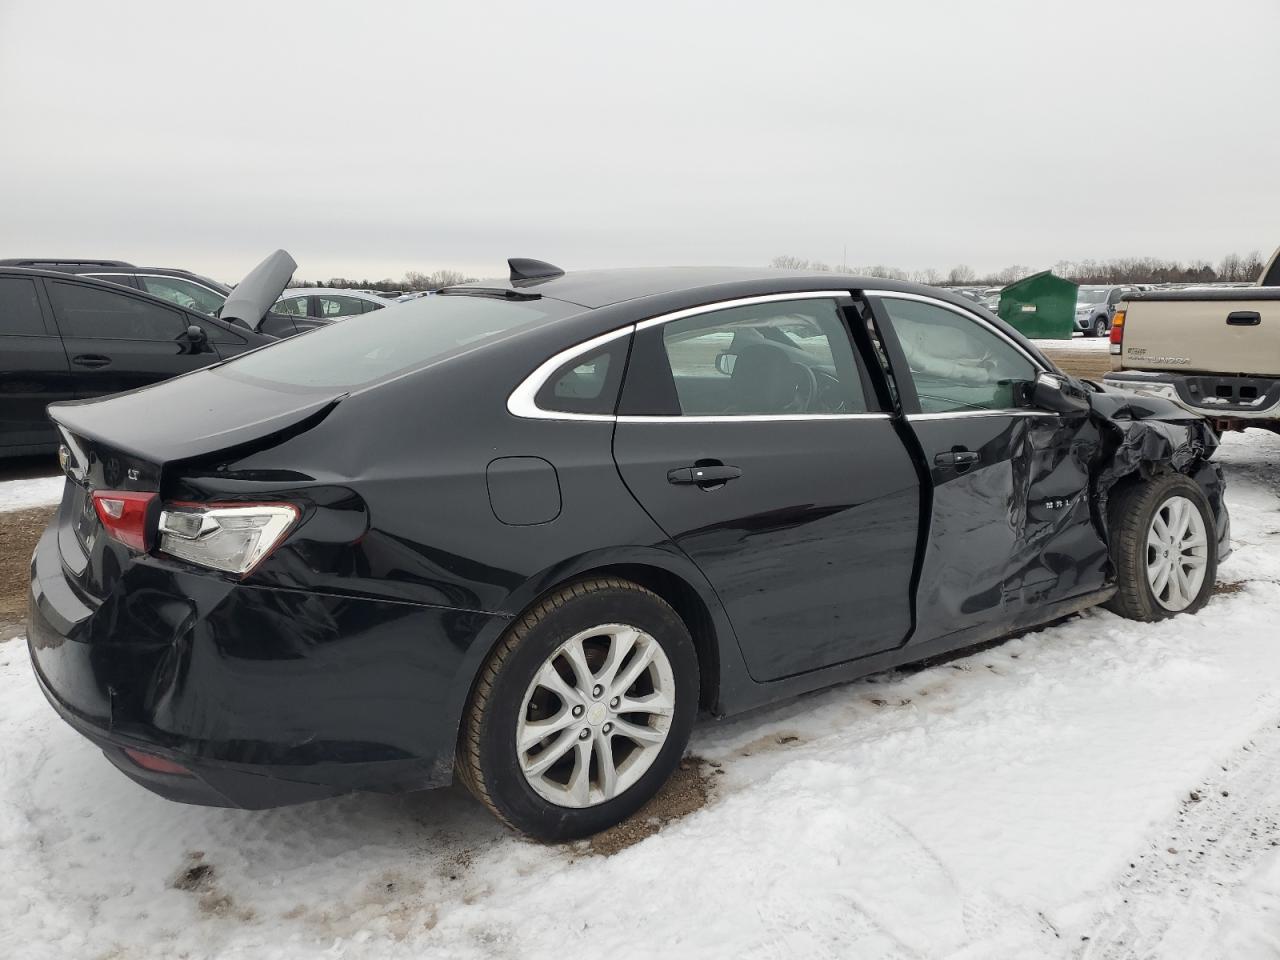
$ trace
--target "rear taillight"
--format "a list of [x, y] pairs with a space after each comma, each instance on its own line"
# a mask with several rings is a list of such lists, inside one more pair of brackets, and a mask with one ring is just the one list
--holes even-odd
[[1126, 311], [1122, 309], [1117, 309], [1113, 317], [1110, 332], [1110, 345], [1109, 352], [1113, 355], [1121, 355], [1122, 349]]
[[183, 776], [192, 776], [191, 771], [186, 767], [162, 757], [129, 748], [123, 748], [124, 754], [136, 765], [150, 771], [165, 774]]
[[92, 498], [94, 508], [107, 534], [130, 549], [139, 552], [147, 552], [151, 547], [152, 541], [151, 532], [154, 528], [153, 506], [158, 502], [158, 494], [126, 491], [93, 491]]
[[248, 574], [278, 546], [297, 521], [301, 511], [296, 506], [285, 503], [240, 504], [229, 503], [216, 504], [174, 503], [166, 505], [159, 518], [160, 551], [187, 562], [243, 576]]

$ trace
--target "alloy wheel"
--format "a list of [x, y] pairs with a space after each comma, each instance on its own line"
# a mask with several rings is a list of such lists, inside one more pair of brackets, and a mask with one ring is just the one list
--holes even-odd
[[656, 760], [667, 738], [676, 701], [674, 675], [668, 657], [654, 637], [639, 628], [623, 624], [604, 624], [581, 631], [566, 640], [542, 665], [525, 691], [515, 735], [518, 763], [530, 787], [545, 800], [563, 807], [583, 808], [609, 801], [630, 788]]
[[1199, 594], [1205, 579], [1209, 553], [1209, 543], [1204, 520], [1200, 511], [1192, 501], [1184, 497], [1174, 496], [1164, 501], [1154, 513], [1147, 535], [1147, 577], [1156, 601], [1165, 609], [1172, 612], [1182, 611], [1191, 605]]

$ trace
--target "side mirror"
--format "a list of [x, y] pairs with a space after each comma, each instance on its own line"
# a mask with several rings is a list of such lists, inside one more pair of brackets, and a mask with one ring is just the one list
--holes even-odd
[[194, 346], [198, 348], [205, 346], [208, 339], [207, 334], [203, 328], [197, 324], [191, 324], [186, 329], [185, 334], [188, 341]]
[[736, 354], [725, 352], [720, 352], [715, 359], [715, 366], [717, 371], [727, 376], [731, 376], [736, 364]]
[[1028, 397], [1030, 404], [1037, 408], [1065, 415], [1082, 414], [1089, 412], [1090, 406], [1087, 394], [1067, 378], [1060, 375], [1045, 372], [1038, 375], [1037, 379], [1029, 384]]

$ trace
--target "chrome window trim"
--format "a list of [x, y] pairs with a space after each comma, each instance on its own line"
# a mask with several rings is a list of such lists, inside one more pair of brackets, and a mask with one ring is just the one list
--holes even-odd
[[[225, 300], [228, 295], [195, 280], [185, 277], [175, 277], [161, 274], [137, 273], [132, 275], [143, 278], [157, 279], [171, 281], [178, 280], [186, 282], [205, 290], [210, 293]], [[145, 290], [144, 284], [144, 292], [150, 292]]]
[[936, 419], [981, 418], [1008, 416], [1057, 417], [1056, 413], [1049, 411], [1010, 408], [994, 410], [965, 410], [912, 413], [906, 415], [907, 421]]
[[862, 291], [864, 296], [885, 299], [890, 298], [917, 301], [942, 308], [973, 321], [1011, 346], [1032, 363], [1033, 367], [1042, 372], [1052, 372], [1039, 360], [1027, 351], [1024, 346], [1011, 338], [1005, 333], [980, 316], [960, 306], [930, 296], [906, 292], [867, 289]]
[[891, 418], [891, 414], [880, 412], [869, 412], [853, 414], [784, 414], [762, 415], [694, 415], [690, 416], [642, 415], [625, 415], [614, 418], [618, 423], [710, 423], [793, 421], [833, 421], [879, 419], [887, 420]]
[[702, 314], [766, 303], [813, 299], [848, 298], [852, 296], [851, 290], [833, 291], [821, 291], [780, 293], [733, 299], [684, 309], [641, 321], [635, 325], [637, 330], [642, 330]]
[[577, 413], [545, 410], [537, 406], [535, 398], [549, 377], [558, 369], [575, 358], [596, 350], [615, 339], [689, 317], [750, 305], [797, 300], [847, 298], [853, 294], [847, 289], [836, 291], [789, 292], [731, 299], [675, 311], [634, 323], [594, 338], [560, 352], [536, 368], [508, 397], [507, 408], [512, 415], [526, 419], [613, 422], [705, 422], [787, 420], [852, 419], [871, 417], [887, 417], [888, 414], [817, 414], [693, 417], [645, 416], [624, 416]]
[[560, 367], [578, 357], [596, 350], [617, 339], [634, 333], [637, 325], [631, 324], [578, 344], [556, 354], [540, 365], [516, 387], [507, 400], [507, 411], [515, 416], [527, 419], [614, 422], [619, 418], [612, 414], [591, 414], [544, 410], [536, 405], [536, 396], [550, 376], [554, 374]]

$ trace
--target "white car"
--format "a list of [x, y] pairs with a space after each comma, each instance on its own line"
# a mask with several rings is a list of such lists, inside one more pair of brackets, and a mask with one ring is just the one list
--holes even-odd
[[385, 307], [392, 302], [380, 296], [359, 290], [326, 288], [293, 288], [285, 291], [285, 295], [273, 305], [273, 312], [294, 316], [303, 316], [331, 320], [365, 313]]

